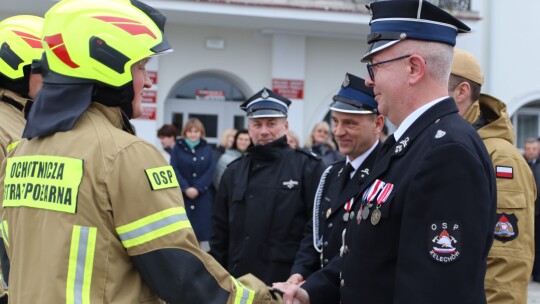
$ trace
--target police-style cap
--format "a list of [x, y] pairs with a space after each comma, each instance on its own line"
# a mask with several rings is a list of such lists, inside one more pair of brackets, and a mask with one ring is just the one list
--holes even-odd
[[451, 69], [451, 74], [465, 78], [478, 84], [483, 86], [484, 77], [479, 64], [477, 60], [472, 53], [456, 48], [455, 47], [453, 61]]
[[418, 0], [394, 0], [390, 1], [371, 2], [367, 8], [371, 11], [372, 17], [370, 22], [371, 32], [368, 36], [367, 40], [370, 45], [365, 55], [363, 56], [362, 61], [368, 61], [373, 54], [406, 39], [411, 39], [443, 43], [448, 45], [455, 46], [457, 34], [471, 31], [469, 27], [453, 16], [442, 9], [426, 1]]
[[330, 105], [330, 110], [347, 113], [360, 114], [379, 114], [377, 107], [379, 103], [375, 102], [373, 89], [365, 86], [365, 80], [352, 74], [346, 73], [342, 86], [338, 94], [333, 97], [333, 101]]
[[248, 118], [277, 117], [287, 117], [288, 109], [289, 105], [292, 104], [290, 100], [280, 95], [275, 93], [271, 90], [267, 88], [263, 88], [262, 90], [255, 94], [247, 100], [242, 104], [240, 105], [240, 109], [244, 110]]

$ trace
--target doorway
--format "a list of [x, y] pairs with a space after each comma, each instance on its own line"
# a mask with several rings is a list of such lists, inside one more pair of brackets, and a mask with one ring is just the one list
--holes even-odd
[[208, 71], [193, 74], [179, 81], [177, 85], [172, 89], [165, 103], [165, 109], [164, 123], [174, 124], [180, 131], [189, 118], [198, 118], [203, 124], [205, 128], [207, 142], [214, 146], [219, 143], [220, 137], [225, 130], [230, 128], [243, 129], [247, 127], [247, 121], [245, 117], [245, 113], [239, 108], [240, 104], [246, 100], [251, 94], [244, 83], [234, 76], [223, 72]]

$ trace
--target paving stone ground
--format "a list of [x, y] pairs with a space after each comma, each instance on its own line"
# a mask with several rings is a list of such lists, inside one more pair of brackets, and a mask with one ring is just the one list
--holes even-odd
[[530, 281], [529, 285], [528, 300], [528, 304], [540, 304], [540, 283]]

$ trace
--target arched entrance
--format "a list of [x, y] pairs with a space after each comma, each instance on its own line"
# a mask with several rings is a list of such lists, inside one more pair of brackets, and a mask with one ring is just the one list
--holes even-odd
[[523, 149], [525, 141], [529, 138], [539, 138], [540, 134], [540, 94], [536, 93], [523, 98], [516, 102], [512, 102], [508, 107], [508, 113], [511, 115], [512, 123], [514, 127], [516, 145], [519, 149]]
[[180, 80], [173, 88], [170, 92], [165, 102], [164, 114], [164, 122], [173, 124], [181, 130], [186, 121], [190, 118], [198, 118], [204, 124], [206, 131], [206, 139], [209, 143], [214, 144], [218, 143], [220, 135], [225, 129], [232, 128], [241, 129], [246, 127], [245, 113], [238, 108], [240, 104], [252, 95], [247, 85], [241, 80], [235, 76], [229, 73], [221, 71], [204, 71], [192, 74]]

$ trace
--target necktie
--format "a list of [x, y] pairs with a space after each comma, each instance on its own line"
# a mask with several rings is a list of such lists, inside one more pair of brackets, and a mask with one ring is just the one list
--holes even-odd
[[352, 163], [348, 163], [344, 168], [342, 172], [341, 171], [342, 181], [341, 189], [343, 190], [346, 186], [348, 182], [350, 179], [350, 174], [354, 171], [354, 167], [350, 164]]

